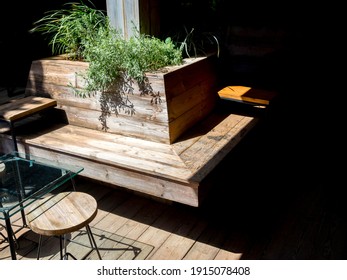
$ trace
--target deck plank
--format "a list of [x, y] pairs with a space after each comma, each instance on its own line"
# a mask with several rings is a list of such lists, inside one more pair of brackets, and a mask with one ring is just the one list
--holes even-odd
[[156, 253], [162, 246], [169, 237], [171, 232], [178, 228], [182, 218], [183, 212], [177, 210], [177, 209], [169, 207], [165, 212], [161, 213], [154, 223], [148, 228], [146, 230], [137, 240], [140, 242], [154, 246], [152, 251], [146, 259], [153, 259], [153, 257]]
[[187, 260], [214, 260], [219, 252], [221, 246], [227, 237], [227, 233], [223, 229], [214, 227], [208, 227], [202, 233], [187, 253], [182, 259]]
[[[327, 199], [327, 190], [303, 191], [300, 196], [291, 203], [288, 209], [277, 208], [277, 212], [282, 212], [280, 221], [272, 219], [280, 216], [262, 216], [262, 228], [254, 221], [250, 220], [244, 221], [247, 226], [243, 226], [234, 218], [237, 214], [242, 220], [247, 217], [240, 208], [235, 210], [233, 203], [223, 205], [219, 205], [218, 200], [211, 204], [207, 211], [177, 204], [163, 204], [150, 198], [144, 198], [129, 192], [111, 188], [104, 184], [97, 185], [94, 181], [89, 184], [87, 178], [77, 177], [77, 186], [80, 191], [91, 193], [97, 197], [99, 210], [92, 227], [93, 232], [100, 236], [104, 234], [102, 239], [96, 239], [100, 244], [109, 238], [103, 245], [121, 249], [117, 251], [110, 251], [105, 254], [107, 259], [144, 259], [148, 260], [189, 259], [241, 260], [282, 259], [294, 258], [299, 259], [345, 259], [345, 253], [343, 249], [345, 244], [346, 223], [343, 219], [345, 206], [342, 196], [332, 195]], [[24, 246], [18, 251], [18, 259], [27, 260], [34, 260], [36, 256], [36, 245], [29, 240], [37, 240], [37, 236], [31, 236], [25, 235], [19, 237], [20, 244]], [[44, 259], [56, 258], [59, 251], [59, 241], [55, 238], [51, 238], [43, 243], [42, 254]], [[0, 251], [0, 260], [10, 259], [9, 251], [5, 244]], [[229, 219], [229, 223], [224, 223], [220, 213], [232, 213], [233, 217]], [[131, 246], [135, 247], [141, 250], [136, 256]], [[97, 259], [96, 253], [91, 253], [91, 259]], [[72, 250], [78, 255], [78, 246]], [[132, 211], [137, 202], [141, 205]], [[24, 241], [23, 236], [30, 238]], [[268, 228], [268, 222], [273, 226]]]
[[200, 220], [192, 213], [188, 212], [183, 216], [182, 214], [179, 224], [177, 224], [176, 229], [172, 232], [155, 252], [150, 257], [150, 259], [164, 259], [168, 260], [183, 259], [189, 250], [194, 244], [197, 238], [207, 226], [206, 222], [204, 220]]

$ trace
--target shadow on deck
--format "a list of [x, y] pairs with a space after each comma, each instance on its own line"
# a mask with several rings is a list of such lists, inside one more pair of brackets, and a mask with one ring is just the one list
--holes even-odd
[[[77, 182], [77, 188], [92, 194], [98, 200], [99, 212], [92, 225], [94, 229], [105, 231], [116, 238], [118, 248], [122, 245], [133, 246], [140, 250], [135, 259], [151, 259], [155, 260], [168, 259], [203, 259], [282, 260], [342, 260], [347, 258], [347, 211], [342, 191], [332, 188], [332, 181], [328, 184], [324, 175], [302, 168], [309, 162], [304, 158], [310, 154], [302, 154], [303, 150], [294, 145], [290, 148], [291, 139], [288, 123], [278, 117], [275, 121], [264, 123], [255, 129], [234, 149], [226, 157], [209, 175], [208, 179], [214, 182], [213, 189], [201, 207], [197, 208], [172, 202], [168, 203], [120, 189], [111, 188], [106, 184], [80, 177]], [[130, 249], [121, 251], [104, 253], [113, 259], [133, 259], [135, 255]], [[34, 248], [20, 256], [26, 259], [35, 258]], [[52, 257], [58, 250], [46, 253], [46, 258]], [[292, 163], [300, 155], [303, 162]], [[6, 259], [5, 248], [0, 253]]]

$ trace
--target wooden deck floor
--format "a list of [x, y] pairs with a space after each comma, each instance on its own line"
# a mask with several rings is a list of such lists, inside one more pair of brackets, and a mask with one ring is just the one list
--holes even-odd
[[[331, 178], [327, 180], [322, 172], [307, 169], [308, 159], [314, 156], [307, 147], [300, 149], [298, 144], [288, 145], [295, 140], [288, 130], [292, 125], [279, 128], [277, 122], [254, 131], [228, 155], [209, 177], [216, 184], [202, 207], [196, 208], [176, 203], [167, 203], [80, 178], [76, 179], [78, 190], [90, 193], [98, 200], [99, 212], [92, 224], [92, 229], [95, 234], [104, 259], [150, 259], [154, 260], [171, 259], [175, 260], [188, 259], [234, 259], [249, 260], [272, 259], [314, 259], [335, 260], [347, 258], [347, 211], [342, 191]], [[19, 260], [35, 259], [36, 249], [34, 241], [38, 238], [29, 231], [19, 237], [20, 247], [18, 254]], [[44, 259], [56, 258], [58, 251], [58, 240], [51, 238], [45, 242], [42, 254]], [[78, 257], [83, 257], [87, 248], [70, 242], [69, 249]], [[10, 258], [6, 243], [1, 243], [0, 248], [0, 260]], [[74, 238], [84, 243], [84, 234], [74, 234]], [[96, 254], [92, 253], [88, 258], [97, 259]], [[268, 132], [276, 130], [276, 134]]]
[[[198, 208], [175, 203], [170, 204], [87, 180], [78, 177], [77, 184], [78, 190], [89, 192], [98, 200], [99, 212], [92, 224], [92, 229], [97, 236], [104, 259], [239, 259], [243, 260], [280, 259], [305, 259], [342, 260], [347, 259], [347, 206], [341, 185], [338, 181], [337, 169], [330, 173], [325, 156], [323, 149], [318, 149], [313, 144], [319, 134], [313, 134], [309, 123], [293, 115], [291, 110], [281, 110], [253, 131], [213, 170], [208, 179], [215, 183], [204, 204]], [[36, 248], [34, 242], [37, 238], [30, 231], [19, 237], [20, 247], [18, 254], [19, 259], [35, 259]], [[58, 241], [52, 238], [44, 243], [43, 259], [56, 258], [58, 250]], [[69, 243], [71, 250], [78, 257], [82, 257], [86, 251], [85, 247]], [[9, 259], [10, 255], [6, 243], [1, 243], [0, 248], [0, 260]], [[72, 236], [83, 241], [84, 235]], [[95, 260], [97, 256], [93, 253], [89, 256]]]

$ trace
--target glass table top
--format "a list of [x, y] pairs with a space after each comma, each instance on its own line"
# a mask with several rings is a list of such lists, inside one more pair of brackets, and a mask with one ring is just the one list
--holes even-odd
[[74, 166], [70, 166], [65, 164], [51, 163], [48, 160], [17, 153], [5, 154], [7, 155], [0, 156], [0, 219], [7, 219], [26, 207], [36, 200], [41, 198], [74, 177], [84, 169], [82, 167]]

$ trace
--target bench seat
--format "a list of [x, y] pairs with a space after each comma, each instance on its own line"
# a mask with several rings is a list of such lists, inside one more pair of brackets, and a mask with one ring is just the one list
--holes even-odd
[[224, 110], [217, 110], [204, 120], [184, 134], [173, 144], [158, 143], [137, 138], [99, 131], [68, 124], [59, 124], [51, 125], [46, 129], [18, 131], [18, 147], [20, 151], [46, 159], [50, 162], [75, 164], [85, 168], [81, 175], [114, 185], [168, 200], [178, 202], [196, 207], [200, 205], [205, 193], [204, 179], [213, 169], [251, 129], [258, 121], [257, 117], [231, 113]]

